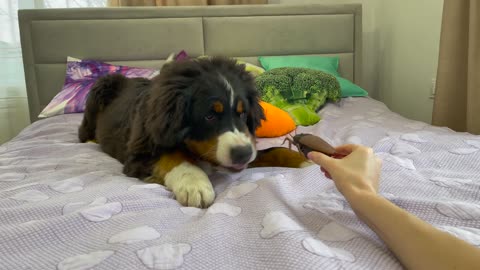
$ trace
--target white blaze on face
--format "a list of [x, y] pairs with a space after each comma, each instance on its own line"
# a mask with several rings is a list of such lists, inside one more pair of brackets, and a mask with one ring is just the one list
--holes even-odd
[[230, 106], [233, 107], [234, 99], [234, 90], [233, 88], [226, 78], [222, 75], [220, 75], [220, 76], [223, 81], [227, 91], [227, 94], [229, 97]]
[[[235, 167], [235, 165], [244, 165], [242, 164], [234, 164], [231, 157], [232, 149], [248, 146], [252, 148], [252, 155], [248, 161], [245, 165], [253, 161], [256, 157], [256, 149], [254, 144], [252, 143], [252, 139], [248, 133], [241, 132], [232, 123], [232, 127], [233, 131], [228, 131], [222, 134], [218, 137], [218, 141], [216, 155], [217, 160], [222, 166], [227, 167]], [[225, 76], [219, 73], [219, 76], [223, 82], [226, 90], [227, 98], [230, 104], [230, 109], [233, 110], [235, 98], [235, 90]]]
[[230, 166], [234, 165], [232, 161], [231, 154], [231, 150], [238, 147], [250, 146], [252, 150], [252, 155], [247, 163], [252, 162], [256, 157], [256, 149], [254, 144], [253, 144], [250, 136], [243, 132], [239, 132], [238, 129], [234, 128], [234, 131], [229, 131], [224, 133], [219, 136], [218, 141], [216, 156], [217, 160], [219, 161], [222, 166], [230, 167]]

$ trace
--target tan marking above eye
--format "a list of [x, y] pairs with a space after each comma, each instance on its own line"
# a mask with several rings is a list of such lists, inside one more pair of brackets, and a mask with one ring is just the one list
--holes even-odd
[[222, 113], [224, 111], [224, 107], [222, 103], [218, 101], [215, 101], [213, 104], [213, 110], [217, 113]]
[[239, 114], [244, 112], [244, 106], [242, 101], [240, 99], [237, 103], [236, 110], [237, 114], [238, 112]]

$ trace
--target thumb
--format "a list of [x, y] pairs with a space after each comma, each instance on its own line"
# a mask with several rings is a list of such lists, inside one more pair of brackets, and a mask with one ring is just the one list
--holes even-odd
[[325, 170], [330, 171], [333, 167], [335, 163], [337, 160], [328, 156], [324, 154], [319, 152], [312, 151], [307, 154], [308, 158], [325, 169]]

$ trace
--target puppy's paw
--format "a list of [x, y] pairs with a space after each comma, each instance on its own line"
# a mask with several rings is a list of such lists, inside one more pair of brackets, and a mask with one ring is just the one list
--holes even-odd
[[176, 198], [182, 205], [192, 207], [205, 208], [211, 205], [215, 198], [215, 193], [212, 185], [206, 174], [199, 168], [189, 163], [185, 162], [172, 169], [165, 177], [165, 185], [175, 194]]
[[181, 204], [185, 206], [196, 207], [201, 208], [210, 206], [214, 202], [215, 194], [213, 188], [208, 178], [201, 179], [199, 175], [191, 174], [185, 174], [181, 178], [173, 191], [177, 199]]

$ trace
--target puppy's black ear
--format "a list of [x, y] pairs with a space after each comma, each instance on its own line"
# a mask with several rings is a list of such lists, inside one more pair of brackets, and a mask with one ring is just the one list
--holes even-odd
[[153, 79], [146, 105], [146, 114], [145, 129], [147, 134], [153, 141], [154, 145], [161, 147], [168, 148], [174, 147], [177, 143], [181, 142], [188, 133], [188, 129], [186, 123], [188, 120], [190, 96], [193, 91], [192, 86], [195, 79], [199, 76], [201, 72], [198, 65], [195, 61], [186, 60], [182, 61], [174, 61], [163, 67], [159, 75]]
[[266, 119], [263, 108], [261, 106], [259, 97], [256, 95], [254, 95], [249, 98], [249, 102], [251, 106], [247, 120], [247, 124], [249, 131], [252, 135], [255, 135], [255, 132], [257, 128], [261, 125], [261, 120], [265, 120]]
[[149, 136], [157, 146], [169, 148], [174, 146], [183, 139], [180, 134], [185, 134], [182, 130], [184, 126], [186, 110], [187, 110], [187, 99], [180, 89], [172, 89], [167, 86], [158, 86], [164, 89], [155, 89], [149, 94], [151, 95], [147, 102], [146, 115], [147, 119], [145, 123], [145, 129]]

